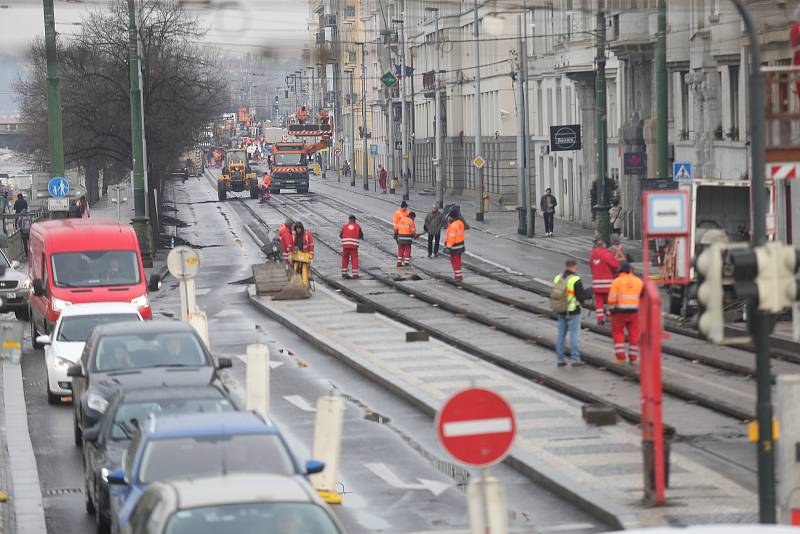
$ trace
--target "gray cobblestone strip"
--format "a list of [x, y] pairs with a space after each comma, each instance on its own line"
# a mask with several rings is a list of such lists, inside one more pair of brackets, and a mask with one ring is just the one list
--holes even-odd
[[[16, 532], [13, 502], [13, 488], [11, 478], [7, 443], [5, 413], [3, 395], [0, 395], [0, 491], [4, 492], [7, 496], [8, 502], [4, 503], [0, 503], [0, 533], [5, 534], [10, 534]], [[0, 366], [0, 383], [3, 383], [3, 366]]]

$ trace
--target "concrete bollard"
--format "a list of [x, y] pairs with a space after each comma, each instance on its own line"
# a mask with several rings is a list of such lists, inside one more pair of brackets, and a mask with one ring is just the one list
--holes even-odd
[[207, 314], [202, 310], [196, 308], [189, 314], [188, 323], [196, 330], [208, 349], [210, 350], [209, 327]]
[[196, 285], [194, 279], [186, 279], [180, 281], [179, 286], [181, 309], [181, 320], [188, 323], [191, 311], [197, 309], [196, 300]]
[[[486, 476], [469, 481], [467, 490], [470, 530], [470, 534], [508, 534], [508, 519], [507, 500], [504, 487], [500, 481], [495, 478]], [[485, 518], [487, 514], [489, 518], [489, 525], [487, 529]]]
[[310, 475], [312, 485], [322, 498], [329, 504], [341, 504], [343, 498], [336, 490], [340, 460], [343, 424], [345, 407], [343, 402], [340, 398], [332, 396], [322, 396], [317, 403], [312, 457], [325, 463], [325, 468], [321, 473]]
[[247, 345], [246, 360], [246, 411], [254, 410], [264, 415], [268, 415], [270, 406], [269, 385], [269, 350], [267, 346], [259, 344]]

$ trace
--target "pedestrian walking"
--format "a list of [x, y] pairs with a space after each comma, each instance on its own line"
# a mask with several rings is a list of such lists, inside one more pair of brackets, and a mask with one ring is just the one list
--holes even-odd
[[460, 209], [454, 208], [449, 213], [445, 244], [445, 251], [450, 254], [451, 264], [456, 282], [463, 280], [462, 261], [461, 263], [462, 255], [465, 251], [465, 228], [464, 223], [460, 215]]
[[612, 234], [610, 238], [611, 245], [610, 246], [610, 250], [614, 256], [617, 261], [622, 262], [624, 261], [631, 262], [632, 257], [630, 255], [625, 249], [624, 244], [621, 243], [619, 234]]
[[410, 213], [407, 202], [405, 200], [401, 202], [400, 207], [394, 212], [392, 221], [393, 223], [395, 239], [397, 239], [398, 229], [398, 224], [401, 217], [406, 216]]
[[597, 239], [595, 248], [592, 251], [590, 258], [590, 266], [592, 273], [592, 290], [594, 294], [595, 308], [598, 325], [604, 325], [606, 321], [606, 314], [608, 295], [615, 275], [619, 269], [620, 265], [618, 261], [607, 247], [604, 239]]
[[568, 259], [565, 264], [565, 271], [554, 278], [553, 285], [550, 296], [551, 309], [556, 313], [558, 322], [558, 330], [556, 347], [557, 367], [563, 367], [567, 364], [564, 352], [565, 348], [565, 338], [569, 333], [570, 341], [571, 363], [574, 368], [584, 364], [581, 359], [579, 341], [581, 322], [581, 305], [589, 296], [584, 288], [580, 277], [577, 273], [577, 261], [573, 259]]
[[380, 163], [378, 166], [379, 170], [379, 184], [381, 188], [383, 194], [387, 194], [387, 182], [388, 174], [386, 170]]
[[259, 188], [259, 203], [263, 203], [270, 200], [271, 188], [271, 183], [272, 179], [271, 175], [267, 172], [265, 172], [262, 182]]
[[621, 236], [622, 220], [622, 209], [620, 205], [619, 199], [615, 198], [612, 202], [612, 206], [609, 210], [609, 214], [610, 222], [612, 230], [612, 239], [614, 235]]
[[356, 221], [356, 215], [350, 215], [347, 223], [343, 225], [340, 234], [342, 249], [342, 261], [341, 268], [342, 278], [348, 278], [348, 264], [352, 264], [352, 273], [349, 277], [353, 279], [358, 279], [358, 249], [360, 240], [363, 239], [363, 232], [360, 226]]
[[443, 215], [439, 208], [438, 204], [434, 203], [430, 212], [426, 216], [423, 229], [428, 234], [428, 258], [433, 256], [438, 257], [438, 253], [440, 244], [440, 235], [443, 224]]
[[416, 214], [412, 211], [407, 214], [400, 217], [397, 226], [397, 242], [398, 246], [397, 267], [406, 267], [410, 265], [411, 259], [411, 252], [413, 241], [417, 236], [416, 232], [415, 221]]
[[31, 217], [26, 208], [20, 212], [16, 222], [21, 237], [23, 248], [23, 253], [25, 258], [28, 259], [28, 246], [31, 227], [33, 222]]
[[350, 167], [349, 163], [346, 159], [342, 165], [342, 173], [345, 177], [349, 176], [350, 172]]
[[18, 193], [18, 194], [13, 206], [15, 214], [19, 215], [23, 210], [28, 210], [28, 204], [24, 197], [23, 193]]
[[[620, 266], [620, 274], [613, 282], [608, 297], [608, 303], [611, 310], [612, 335], [614, 347], [615, 359], [616, 364], [625, 364], [627, 351], [627, 362], [634, 366], [638, 363], [640, 330], [639, 329], [639, 313], [640, 298], [644, 285], [643, 281], [632, 273], [631, 264], [624, 261]], [[626, 330], [628, 342], [626, 346], [625, 337]]]
[[290, 257], [294, 247], [294, 240], [293, 233], [294, 221], [288, 217], [279, 227], [278, 236], [281, 243], [281, 253], [282, 259], [287, 265], [290, 264]]
[[557, 205], [557, 201], [550, 188], [547, 188], [545, 193], [540, 200], [540, 209], [543, 215], [545, 227], [545, 237], [552, 237], [554, 229], [554, 218], [555, 208]]

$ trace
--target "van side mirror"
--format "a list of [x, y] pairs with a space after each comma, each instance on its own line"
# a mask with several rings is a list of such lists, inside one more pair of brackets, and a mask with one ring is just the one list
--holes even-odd
[[109, 485], [128, 485], [126, 470], [120, 468], [109, 472], [106, 477]]
[[35, 278], [32, 282], [32, 286], [33, 294], [38, 297], [45, 296], [45, 291], [43, 286], [41, 280]]
[[217, 369], [219, 370], [232, 368], [232, 361], [230, 358], [224, 357], [219, 357], [217, 363]]
[[152, 292], [158, 291], [161, 287], [161, 279], [158, 274], [152, 274], [148, 282], [148, 290]]
[[312, 459], [305, 462], [305, 471], [307, 475], [319, 473], [323, 471], [325, 467], [325, 463], [321, 461]]
[[67, 377], [77, 378], [84, 377], [83, 367], [79, 364], [75, 364], [68, 367], [67, 372]]

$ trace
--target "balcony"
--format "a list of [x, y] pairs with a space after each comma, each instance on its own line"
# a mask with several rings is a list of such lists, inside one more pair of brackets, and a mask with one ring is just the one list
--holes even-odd
[[611, 19], [607, 23], [607, 36], [609, 47], [615, 54], [624, 56], [626, 48], [635, 50], [641, 47], [653, 47], [657, 26], [656, 15], [649, 12], [625, 11], [612, 14], [607, 17]]

